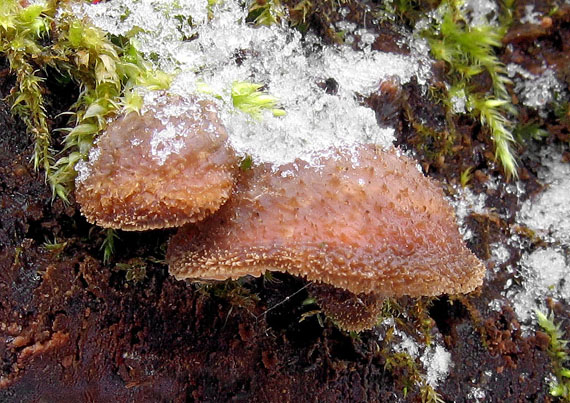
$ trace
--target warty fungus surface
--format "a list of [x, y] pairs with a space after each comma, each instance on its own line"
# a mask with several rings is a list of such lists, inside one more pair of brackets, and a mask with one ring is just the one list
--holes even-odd
[[[304, 277], [316, 283], [324, 283], [357, 294], [372, 294], [377, 298], [403, 296], [433, 296], [441, 294], [470, 292], [482, 283], [485, 267], [465, 246], [459, 233], [454, 214], [438, 184], [418, 171], [413, 161], [401, 155], [394, 149], [384, 151], [374, 146], [361, 146], [354, 150], [332, 150], [328, 156], [321, 157], [316, 166], [299, 160], [274, 170], [270, 165], [260, 165], [244, 173], [233, 195], [218, 213], [201, 223], [184, 227], [172, 238], [167, 255], [171, 274], [180, 279], [221, 280], [249, 275], [259, 276], [267, 270], [281, 271]], [[369, 317], [366, 326], [370, 328]]]
[[234, 185], [234, 174], [237, 163], [235, 153], [228, 144], [226, 131], [219, 119], [215, 105], [209, 101], [192, 98], [184, 98], [158, 92], [139, 114], [132, 112], [122, 116], [111, 123], [90, 153], [88, 161], [82, 161], [77, 165], [76, 198], [81, 207], [81, 211], [89, 221], [103, 227], [127, 230], [142, 230], [180, 226], [187, 223], [199, 221], [219, 208], [228, 198]]

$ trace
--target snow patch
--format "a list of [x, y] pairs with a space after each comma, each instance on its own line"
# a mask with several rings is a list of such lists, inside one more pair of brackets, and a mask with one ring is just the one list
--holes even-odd
[[538, 233], [542, 238], [548, 241], [555, 241], [570, 245], [570, 164], [561, 162], [561, 154], [551, 148], [542, 152], [542, 164], [546, 167], [538, 173], [539, 179], [547, 186], [546, 190], [535, 198], [525, 202], [518, 215], [518, 221], [522, 223]]
[[467, 399], [472, 402], [484, 402], [486, 397], [486, 392], [482, 388], [476, 387], [471, 387], [471, 388], [467, 395]]
[[462, 90], [456, 92], [451, 96], [450, 101], [453, 113], [457, 113], [458, 114], [462, 113], [466, 113], [467, 107], [466, 109], [467, 99], [465, 93], [463, 89], [460, 89]]
[[84, 182], [91, 173], [91, 165], [99, 158], [101, 153], [98, 147], [95, 146], [90, 149], [88, 161], [80, 159], [76, 164], [74, 168], [77, 173], [76, 179], [76, 183], [80, 183]]
[[406, 334], [402, 332], [396, 332], [397, 335], [401, 337], [402, 341], [398, 343], [393, 345], [393, 350], [398, 353], [401, 352], [405, 352], [409, 355], [414, 359], [418, 358], [420, 346], [414, 339], [410, 337]]
[[509, 77], [514, 79], [515, 83], [514, 91], [525, 106], [542, 110], [546, 105], [554, 100], [557, 95], [563, 93], [563, 87], [556, 77], [554, 71], [550, 69], [545, 69], [543, 73], [539, 75], [532, 74], [517, 64], [512, 63], [507, 66], [507, 73]]
[[509, 259], [511, 255], [508, 249], [504, 244], [497, 243], [489, 245], [491, 252], [491, 260], [497, 264], [497, 266], [506, 263]]
[[451, 354], [443, 347], [439, 345], [431, 346], [425, 350], [420, 360], [423, 364], [426, 371], [426, 382], [435, 389], [441, 381], [446, 379], [451, 365]]
[[182, 148], [184, 147], [185, 143], [183, 136], [172, 126], [167, 126], [162, 130], [153, 132], [150, 142], [151, 150], [151, 157], [158, 162], [158, 164], [162, 166], [170, 155], [179, 153]]
[[[532, 242], [525, 236], [514, 234], [507, 240], [507, 245], [495, 244], [490, 245], [491, 258], [496, 264], [496, 270], [502, 270], [514, 274], [505, 282], [503, 294], [504, 300], [496, 299], [489, 303], [489, 308], [499, 312], [507, 302], [512, 306], [522, 326], [523, 335], [528, 335], [533, 331], [534, 310], [547, 311], [545, 301], [547, 297], [559, 300], [570, 301], [570, 206], [568, 202], [570, 193], [570, 165], [561, 162], [562, 154], [554, 145], [541, 150], [538, 156], [541, 160], [542, 169], [538, 171], [538, 179], [546, 186], [542, 193], [524, 202], [516, 217], [516, 224], [528, 227], [543, 241], [542, 247], [532, 250]], [[521, 251], [521, 259], [516, 264], [504, 265], [511, 257], [507, 246]], [[512, 191], [520, 192], [518, 187]]]
[[499, 13], [497, 2], [493, 0], [466, 0], [464, 4], [463, 3], [463, 8], [467, 11], [470, 18], [469, 24], [472, 26], [479, 26], [489, 24], [497, 25], [498, 21], [497, 17]]
[[443, 381], [447, 378], [450, 369], [452, 365], [451, 354], [442, 345], [433, 344], [428, 346], [419, 344], [411, 336], [396, 328], [393, 320], [388, 321], [386, 319], [381, 325], [394, 327], [394, 336], [401, 341], [393, 343], [392, 350], [397, 353], [405, 352], [414, 360], [419, 359], [425, 369], [425, 373], [422, 376], [426, 383], [435, 389]]
[[550, 296], [556, 299], [564, 299], [568, 300], [570, 296], [570, 282], [566, 280], [570, 277], [570, 267], [566, 261], [565, 252], [552, 248], [540, 249], [524, 255], [519, 264], [519, 274], [523, 280], [521, 289], [508, 290], [506, 294], [507, 299], [511, 301], [515, 312], [520, 320], [528, 323], [536, 309], [546, 312], [545, 301], [546, 296]]
[[[250, 155], [255, 162], [269, 162], [279, 166], [299, 158], [312, 162], [325, 150], [335, 147], [349, 148], [361, 143], [374, 143], [385, 147], [391, 145], [394, 139], [394, 129], [378, 127], [374, 112], [361, 104], [360, 100], [375, 91], [381, 82], [387, 79], [397, 79], [402, 85], [414, 78], [422, 86], [429, 77], [431, 61], [427, 56], [425, 40], [415, 39], [410, 34], [402, 39], [412, 51], [408, 56], [370, 50], [375, 37], [366, 30], [359, 31], [363, 49], [354, 51], [350, 46], [327, 45], [314, 35], [309, 34], [304, 36], [286, 24], [258, 27], [245, 22], [247, 8], [241, 0], [230, 0], [218, 2], [208, 10], [208, 1], [183, 0], [173, 3], [167, 0], [118, 1], [76, 5], [74, 9], [77, 14], [88, 16], [96, 26], [113, 34], [133, 34], [134, 41], [139, 50], [159, 68], [177, 75], [171, 90], [183, 96], [194, 94], [204, 87], [220, 101], [222, 120], [228, 130], [229, 140], [240, 156]], [[235, 81], [247, 81], [263, 84], [265, 91], [279, 99], [279, 107], [286, 111], [286, 116], [274, 117], [269, 110], [259, 122], [232, 106], [231, 87]], [[325, 82], [335, 83], [335, 89], [327, 91]]]
[[458, 185], [454, 187], [455, 193], [454, 198], [450, 200], [450, 204], [454, 207], [460, 234], [462, 235], [464, 242], [469, 240], [474, 236], [471, 230], [465, 226], [465, 220], [471, 213], [484, 214], [487, 212], [486, 205], [487, 194], [483, 193], [476, 194], [468, 188], [463, 188]]

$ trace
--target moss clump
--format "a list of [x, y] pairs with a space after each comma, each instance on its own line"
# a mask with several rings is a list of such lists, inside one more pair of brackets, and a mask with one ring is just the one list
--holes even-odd
[[199, 283], [196, 283], [197, 291], [205, 295], [219, 299], [228, 302], [232, 307], [230, 313], [234, 306], [240, 308], [245, 309], [251, 312], [255, 311], [256, 305], [260, 300], [258, 295], [254, 293], [244, 285], [246, 279], [240, 279], [236, 280], [228, 280], [221, 282], [216, 281]]
[[[436, 59], [444, 61], [448, 68], [448, 75], [452, 83], [449, 93], [450, 97], [448, 104], [451, 109], [451, 99], [454, 94], [461, 94], [465, 99], [467, 111], [475, 116], [488, 131], [495, 146], [495, 158], [501, 162], [507, 176], [517, 176], [517, 166], [512, 149], [514, 138], [511, 131], [513, 126], [509, 118], [516, 113], [506, 87], [510, 82], [505, 73], [505, 69], [495, 53], [495, 49], [502, 46], [501, 41], [511, 20], [512, 1], [505, 2], [505, 11], [498, 27], [491, 25], [470, 26], [457, 1], [445, 0], [438, 9], [439, 18], [421, 34], [428, 39], [432, 54]], [[491, 88], [487, 94], [481, 94], [473, 89], [474, 78], [481, 75], [487, 75], [491, 81]]]
[[138, 258], [134, 258], [125, 263], [116, 263], [116, 269], [125, 272], [125, 280], [130, 283], [137, 284], [143, 282], [147, 277], [147, 264], [144, 259]]
[[36, 4], [23, 8], [17, 0], [9, 0], [1, 2], [0, 9], [0, 53], [7, 58], [11, 70], [16, 76], [16, 84], [8, 99], [11, 103], [13, 112], [23, 120], [28, 130], [33, 136], [35, 140], [33, 163], [35, 168], [44, 168], [47, 174], [53, 162], [53, 157], [50, 151], [52, 141], [48, 125], [48, 119], [44, 104], [44, 90], [41, 83], [45, 80], [38, 70], [36, 61], [44, 58], [41, 42], [49, 38], [51, 23], [54, 15], [53, 2], [48, 5]]
[[[98, 133], [105, 128], [107, 119], [121, 109], [136, 110], [141, 101], [135, 88], [143, 86], [153, 89], [169, 87], [170, 77], [164, 73], [152, 70], [139, 54], [133, 42], [127, 37], [110, 37], [86, 21], [81, 20], [71, 13], [66, 2], [51, 0], [45, 4], [39, 3], [24, 7], [18, 0], [4, 0], [0, 7], [0, 53], [9, 61], [10, 69], [16, 76], [16, 84], [11, 93], [10, 99], [14, 113], [22, 119], [35, 140], [33, 160], [35, 169], [43, 169], [54, 194], [66, 201], [76, 175], [75, 164], [86, 157]], [[49, 76], [51, 70], [77, 83], [81, 90], [76, 102], [66, 114], [71, 115], [70, 128], [59, 129], [67, 133], [62, 145], [54, 143], [45, 104], [43, 83]], [[63, 150], [59, 153], [55, 150], [62, 146]]]
[[105, 264], [109, 262], [114, 253], [115, 249], [115, 240], [119, 238], [116, 231], [110, 228], [104, 230], [105, 232], [105, 237], [102, 243], [100, 248], [103, 252], [103, 263]]
[[284, 9], [279, 0], [255, 0], [250, 4], [247, 20], [253, 22], [258, 25], [270, 26], [278, 23], [285, 17]]
[[249, 114], [256, 119], [261, 119], [263, 110], [270, 110], [274, 116], [283, 116], [286, 112], [282, 109], [276, 108], [278, 100], [277, 98], [267, 94], [261, 90], [263, 86], [259, 84], [247, 82], [233, 82], [231, 93], [233, 106], [241, 111]]

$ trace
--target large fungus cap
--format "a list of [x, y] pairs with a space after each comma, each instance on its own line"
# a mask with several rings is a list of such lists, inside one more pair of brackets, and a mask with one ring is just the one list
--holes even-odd
[[217, 115], [215, 105], [209, 101], [183, 98], [160, 93], [139, 113], [130, 113], [110, 123], [106, 131], [98, 140], [96, 146], [90, 153], [88, 162], [80, 162], [77, 167], [76, 198], [81, 207], [81, 211], [89, 221], [104, 227], [128, 230], [140, 230], [173, 227], [200, 220], [218, 209], [228, 198], [234, 185], [235, 155], [227, 143], [227, 134]]
[[420, 173], [410, 159], [398, 155], [396, 150], [383, 151], [371, 146], [363, 146], [353, 151], [334, 151], [313, 165], [300, 161], [282, 166], [275, 172], [267, 165], [254, 168], [247, 173], [226, 205], [215, 215], [196, 226], [185, 226], [172, 238], [167, 255], [170, 271], [177, 279], [209, 279], [220, 280], [248, 275], [258, 276], [267, 270], [282, 271], [347, 290], [355, 294], [372, 293], [378, 296], [431, 296], [446, 293], [462, 293], [471, 291], [482, 283], [485, 267], [465, 246], [459, 233], [454, 214], [438, 184]]

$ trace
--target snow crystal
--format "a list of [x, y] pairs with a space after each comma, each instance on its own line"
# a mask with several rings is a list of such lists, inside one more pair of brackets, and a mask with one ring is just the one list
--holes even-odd
[[493, 300], [489, 302], [488, 306], [490, 310], [498, 312], [501, 312], [504, 305], [504, 301], [500, 299], [493, 299]]
[[419, 346], [417, 342], [406, 334], [402, 332], [397, 331], [396, 334], [402, 338], [402, 341], [393, 345], [393, 350], [397, 353], [401, 352], [405, 352], [414, 359], [418, 357], [419, 353]]
[[496, 266], [506, 263], [510, 257], [510, 253], [507, 247], [504, 245], [500, 243], [490, 244], [489, 247], [491, 250], [491, 259], [498, 265]]
[[[538, 178], [546, 187], [544, 191], [536, 197], [525, 202], [517, 216], [517, 222], [527, 226], [534, 231], [547, 243], [546, 247], [524, 254], [517, 269], [517, 273], [522, 282], [521, 288], [509, 287], [505, 296], [512, 301], [514, 310], [521, 321], [529, 322], [535, 309], [546, 310], [544, 299], [548, 296], [558, 299], [570, 300], [570, 267], [568, 259], [568, 251], [570, 247], [570, 205], [567, 200], [570, 193], [570, 165], [561, 162], [561, 153], [553, 146], [542, 150], [539, 155], [544, 168], [538, 172]], [[521, 243], [520, 248], [524, 249], [525, 245]], [[528, 331], [527, 327], [522, 329]], [[513, 246], [517, 247], [514, 241]]]
[[547, 186], [546, 190], [537, 197], [524, 203], [518, 216], [518, 221], [535, 231], [542, 237], [546, 239], [561, 242], [570, 246], [570, 205], [569, 201], [570, 193], [570, 164], [560, 162], [561, 158], [561, 154], [552, 148], [542, 151], [542, 162], [545, 168], [539, 172], [539, 179]]
[[539, 75], [532, 74], [520, 66], [512, 63], [507, 66], [507, 73], [510, 78], [514, 78], [515, 84], [514, 91], [525, 106], [540, 109], [553, 101], [556, 95], [562, 93], [563, 89], [562, 85], [557, 79], [553, 70], [549, 69], [545, 69], [543, 73]]
[[466, 106], [467, 100], [466, 95], [463, 89], [461, 89], [461, 90], [454, 93], [451, 97], [450, 101], [453, 113], [466, 113]]
[[426, 372], [422, 376], [429, 385], [436, 388], [441, 381], [445, 380], [452, 365], [451, 358], [451, 353], [446, 350], [443, 346], [435, 344], [429, 346], [421, 345], [410, 336], [404, 332], [396, 328], [394, 321], [389, 321], [383, 320], [382, 325], [394, 328], [394, 336], [402, 340], [401, 341], [393, 343], [392, 348], [395, 353], [405, 352], [413, 359], [419, 358]]
[[[461, 10], [465, 16], [469, 25], [470, 26], [475, 27], [483, 25], [498, 25], [498, 7], [495, 0], [466, 0], [460, 3]], [[443, 4], [441, 6], [424, 14], [423, 18], [416, 22], [414, 29], [414, 32], [419, 33], [426, 30], [432, 30], [434, 26], [441, 24], [444, 18], [445, 13], [449, 10], [447, 5]]]
[[318, 62], [324, 69], [321, 78], [333, 77], [338, 83], [341, 88], [346, 88], [367, 95], [374, 91], [383, 78], [388, 78], [396, 76], [400, 78], [401, 82], [408, 82], [415, 72], [415, 66], [411, 65], [408, 56], [395, 54], [378, 52], [364, 53], [357, 53], [348, 48], [339, 50], [335, 48], [326, 48], [321, 55], [322, 59]]
[[435, 389], [441, 381], [445, 379], [448, 375], [451, 363], [451, 354], [443, 347], [439, 345], [433, 346], [426, 349], [420, 359], [426, 370], [426, 382]]
[[514, 310], [521, 321], [526, 322], [531, 318], [535, 308], [546, 312], [545, 303], [546, 296], [551, 296], [556, 299], [564, 299], [568, 300], [570, 296], [570, 282], [566, 280], [570, 277], [570, 267], [566, 261], [565, 254], [563, 251], [552, 248], [542, 249], [524, 255], [520, 262], [519, 274], [523, 279], [522, 289], [509, 290], [506, 296], [512, 303]]
[[184, 39], [196, 35], [195, 25], [206, 23], [208, 17], [207, 8], [208, 0], [178, 0], [174, 3], [170, 0], [142, 0], [137, 2], [123, 1], [101, 2], [97, 4], [87, 5], [83, 3], [74, 4], [73, 9], [76, 15], [89, 17], [98, 27], [114, 35], [121, 35], [134, 34], [135, 41], [139, 50], [148, 56], [152, 57], [154, 62], [162, 66], [164, 70], [170, 71], [176, 67], [176, 55], [184, 45]]
[[91, 147], [89, 154], [89, 162], [83, 160], [79, 160], [76, 164], [74, 168], [77, 173], [76, 182], [80, 183], [84, 181], [91, 173], [91, 164], [92, 164], [99, 159], [101, 153], [99, 147]]
[[[308, 34], [303, 37], [297, 30], [285, 24], [259, 27], [246, 23], [247, 9], [241, 1], [231, 0], [215, 3], [208, 18], [208, 1], [185, 0], [174, 3], [164, 0], [116, 1], [74, 7], [76, 13], [90, 17], [95, 25], [113, 34], [132, 33], [137, 48], [159, 68], [177, 75], [170, 90], [186, 97], [205, 87], [219, 101], [221, 117], [228, 131], [230, 143], [240, 155], [249, 155], [257, 162], [269, 162], [278, 166], [300, 158], [312, 162], [319, 154], [333, 146], [350, 148], [356, 144], [373, 143], [383, 146], [393, 144], [394, 129], [378, 127], [374, 112], [361, 104], [361, 99], [375, 91], [383, 80], [395, 78], [403, 85], [414, 77], [420, 85], [425, 84], [430, 75], [430, 61], [427, 57], [425, 40], [412, 39], [411, 35], [403, 39], [411, 50], [410, 55], [399, 55], [370, 50], [370, 45], [374, 40], [372, 34], [364, 29], [358, 30], [364, 50], [353, 50], [350, 46], [327, 45], [314, 35]], [[276, 117], [268, 110], [260, 121], [234, 109], [231, 96], [232, 82], [245, 81], [263, 84], [266, 91], [279, 100], [279, 107], [287, 111], [285, 116]], [[331, 81], [337, 83], [334, 92], [327, 92], [322, 85]]]
[[477, 194], [473, 192], [468, 188], [463, 188], [458, 185], [454, 187], [455, 192], [454, 199], [449, 200], [451, 205], [455, 208], [456, 218], [458, 223], [459, 231], [465, 241], [469, 240], [473, 237], [473, 233], [464, 224], [466, 216], [467, 218], [471, 213], [484, 214], [487, 212], [486, 205], [486, 201], [487, 197], [485, 193], [481, 193]]
[[74, 168], [77, 173], [76, 179], [76, 183], [80, 183], [84, 181], [90, 175], [91, 171], [88, 162], [84, 160], [79, 160], [76, 164]]
[[490, 23], [494, 25], [498, 23], [497, 17], [498, 13], [498, 7], [496, 1], [492, 0], [466, 0], [463, 6], [468, 13], [468, 15], [470, 18], [469, 24], [472, 26], [478, 26], [485, 25]]
[[185, 142], [181, 134], [172, 126], [167, 126], [162, 130], [153, 132], [150, 142], [152, 158], [156, 160], [159, 165], [163, 165], [169, 156], [169, 155], [179, 153], [184, 146]]
[[143, 139], [137, 138], [133, 138], [131, 141], [131, 145], [135, 147], [136, 147], [142, 144], [143, 143]]
[[528, 23], [537, 25], [541, 23], [541, 15], [540, 13], [535, 11], [534, 9], [534, 5], [532, 4], [527, 4], [529, 5], [525, 5], [525, 14], [520, 20], [521, 23]]
[[471, 390], [468, 392], [467, 397], [468, 400], [474, 402], [484, 402], [486, 399], [486, 391], [478, 387], [471, 387]]

